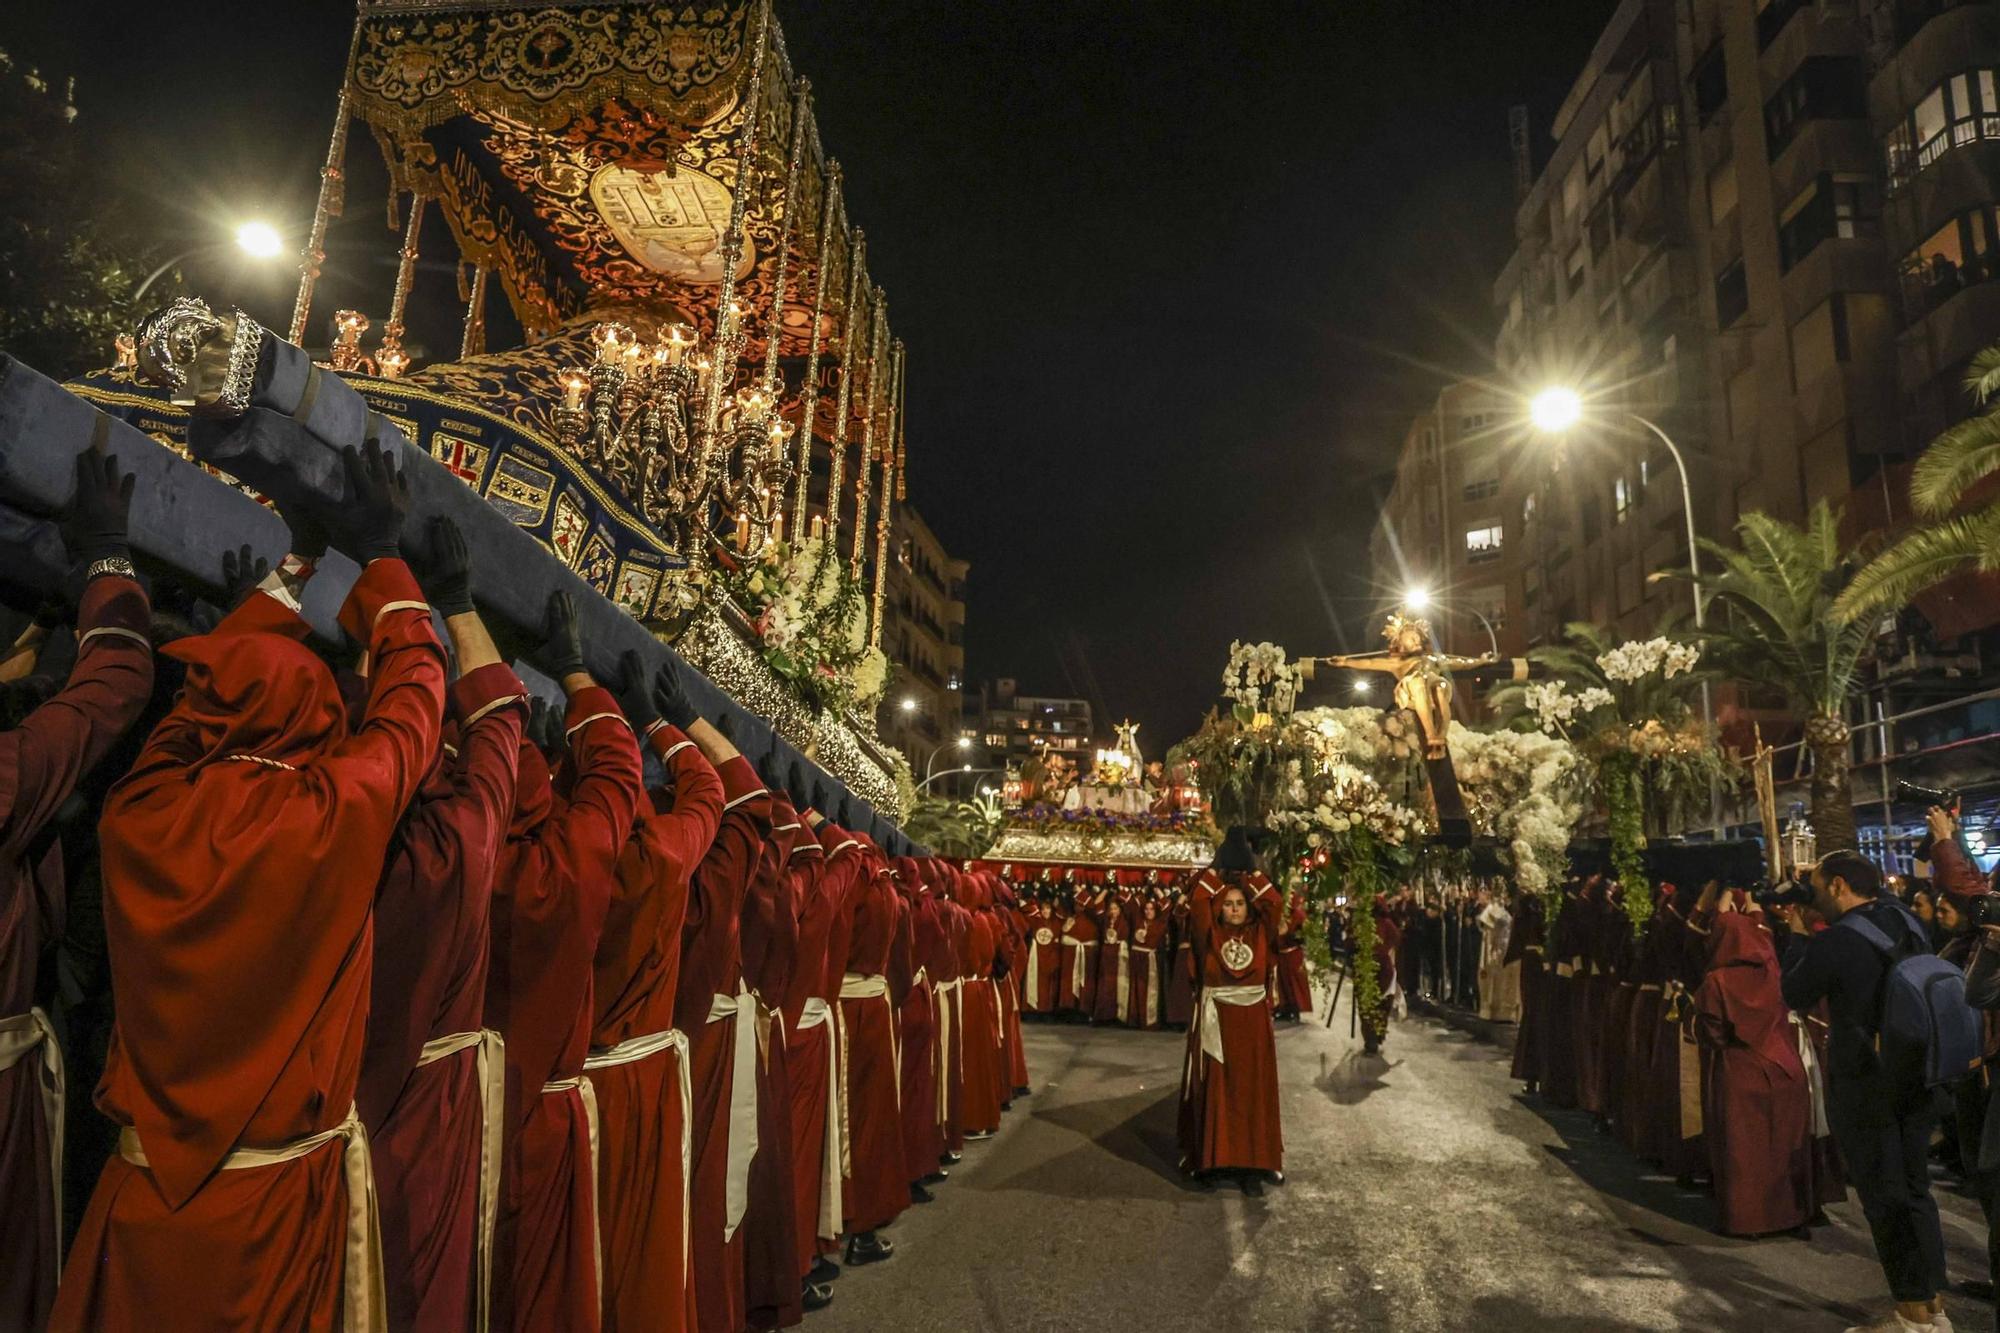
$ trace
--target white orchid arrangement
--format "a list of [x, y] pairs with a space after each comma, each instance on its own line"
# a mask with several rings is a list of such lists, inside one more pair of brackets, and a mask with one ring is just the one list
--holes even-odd
[[1609, 680], [1620, 683], [1633, 683], [1656, 671], [1667, 680], [1693, 669], [1700, 660], [1701, 650], [1697, 645], [1679, 643], [1660, 635], [1650, 640], [1626, 642], [1596, 657], [1596, 663]]
[[1507, 841], [1517, 882], [1527, 892], [1542, 894], [1566, 869], [1567, 849], [1582, 812], [1587, 768], [1575, 747], [1566, 740], [1536, 732], [1477, 732], [1453, 721], [1448, 738], [1470, 818], [1478, 831]]
[[1266, 714], [1277, 720], [1287, 717], [1293, 712], [1303, 681], [1302, 669], [1289, 662], [1283, 648], [1268, 642], [1251, 644], [1233, 640], [1223, 675], [1223, 692], [1236, 706], [1252, 715]]

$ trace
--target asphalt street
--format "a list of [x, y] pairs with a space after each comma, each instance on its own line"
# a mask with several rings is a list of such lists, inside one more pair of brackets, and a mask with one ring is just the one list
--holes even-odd
[[[1072, 1330], [1089, 1329], [1482, 1331], [1835, 1330], [1886, 1309], [1886, 1297], [1857, 1203], [1836, 1207], [1809, 1239], [1734, 1240], [1713, 1234], [1709, 1199], [1652, 1174], [1578, 1113], [1543, 1112], [1510, 1080], [1499, 1048], [1430, 1018], [1397, 1024], [1383, 1059], [1364, 1056], [1345, 1026], [1281, 1025], [1278, 1034], [1288, 1183], [1253, 1201], [1227, 1185], [1207, 1194], [1190, 1189], [1175, 1169], [1175, 1086], [1184, 1043], [1179, 1035], [1071, 1026], [1026, 1029], [1033, 1096], [1016, 1101], [996, 1138], [972, 1144], [933, 1204], [914, 1207], [887, 1232], [898, 1248], [891, 1260], [844, 1274], [832, 1307], [807, 1319], [807, 1330]], [[1975, 1204], [1941, 1192], [1954, 1279], [1984, 1275], [1984, 1231]], [[1958, 1297], [1950, 1307], [1960, 1330], [1993, 1328], [1992, 1308]]]

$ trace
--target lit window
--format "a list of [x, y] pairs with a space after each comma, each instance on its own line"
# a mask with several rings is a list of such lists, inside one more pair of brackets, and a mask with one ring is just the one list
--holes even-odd
[[1614, 522], [1621, 523], [1627, 519], [1631, 510], [1632, 496], [1631, 488], [1625, 477], [1621, 476], [1614, 480], [1613, 492]]
[[1501, 552], [1503, 531], [1501, 524], [1494, 524], [1467, 530], [1465, 536], [1465, 545], [1468, 563], [1478, 563], [1498, 558]]

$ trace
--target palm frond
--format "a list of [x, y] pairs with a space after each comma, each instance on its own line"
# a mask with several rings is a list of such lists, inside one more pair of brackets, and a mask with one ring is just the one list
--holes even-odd
[[1966, 490], [2000, 467], [2000, 412], [1989, 412], [1960, 422], [1944, 431], [1930, 444], [1913, 466], [1910, 484], [1910, 496], [1913, 509], [1922, 516], [1936, 518], [1948, 513], [1962, 498]]
[[1830, 610], [1842, 623], [1853, 623], [1883, 609], [1904, 605], [1917, 595], [1995, 548], [1995, 537], [2000, 534], [2000, 507], [1993, 507], [1976, 514], [1962, 516], [1913, 532], [1860, 569], [1837, 597]]
[[1991, 399], [2000, 389], [2000, 343], [1988, 347], [1975, 354], [1969, 364], [1965, 383], [1970, 394], [1979, 402], [1983, 403]]

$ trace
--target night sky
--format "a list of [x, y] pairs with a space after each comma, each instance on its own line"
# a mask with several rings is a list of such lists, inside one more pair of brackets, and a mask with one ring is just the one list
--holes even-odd
[[[1505, 120], [1510, 103], [1530, 105], [1539, 166], [1552, 116], [1614, 6], [1611, 0], [1344, 0], [1317, 4], [817, 4], [779, 0], [793, 65], [812, 80], [824, 142], [846, 169], [848, 203], [909, 353], [910, 496], [952, 553], [969, 559], [968, 677], [1017, 676], [1029, 693], [1082, 693], [1140, 721], [1150, 754], [1189, 731], [1212, 700], [1230, 639], [1272, 639], [1299, 654], [1372, 646], [1365, 547], [1378, 492], [1409, 420], [1445, 377], [1481, 373], [1490, 363], [1490, 285], [1511, 249], [1513, 189]], [[163, 248], [207, 241], [229, 219], [255, 213], [302, 230], [309, 217], [354, 11], [344, 0], [208, 0], [197, 6], [149, 2], [5, 5], [0, 47], [58, 77], [72, 74], [93, 153], [142, 197]], [[385, 309], [398, 239], [385, 226], [380, 158], [359, 128], [350, 145], [351, 192], [316, 315], [346, 303]], [[200, 256], [187, 267], [192, 286], [284, 326], [295, 277]], [[454, 350], [458, 307], [446, 263], [422, 273], [412, 315], [417, 337]], [[441, 226], [424, 238], [427, 257], [452, 257]]]

